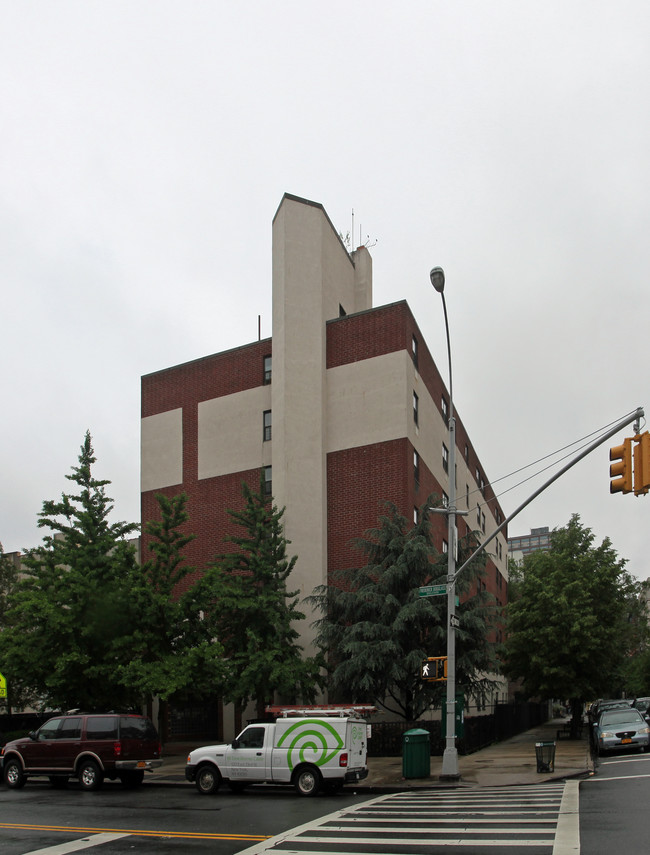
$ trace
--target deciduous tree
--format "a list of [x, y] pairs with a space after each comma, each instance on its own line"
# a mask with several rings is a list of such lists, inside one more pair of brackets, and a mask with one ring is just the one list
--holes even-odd
[[630, 655], [639, 645], [639, 584], [625, 571], [626, 561], [618, 557], [608, 537], [598, 546], [591, 530], [582, 524], [577, 514], [572, 516], [567, 526], [551, 533], [551, 550], [535, 552], [525, 556], [521, 575], [519, 597], [509, 603], [505, 651], [507, 671], [512, 678], [521, 679], [526, 695], [572, 700], [574, 725], [578, 725], [584, 701], [601, 696], [618, 696], [623, 687], [623, 674]]

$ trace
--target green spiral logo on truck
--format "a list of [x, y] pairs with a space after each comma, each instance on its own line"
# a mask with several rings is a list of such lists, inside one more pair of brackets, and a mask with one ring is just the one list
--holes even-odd
[[287, 729], [278, 742], [278, 748], [285, 748], [288, 752], [288, 764], [291, 771], [298, 763], [307, 761], [319, 766], [326, 764], [332, 758], [344, 747], [344, 743], [337, 731], [329, 723], [316, 720], [301, 720]]

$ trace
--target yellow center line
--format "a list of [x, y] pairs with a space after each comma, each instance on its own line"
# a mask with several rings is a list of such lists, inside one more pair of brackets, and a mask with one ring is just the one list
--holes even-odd
[[0, 829], [50, 831], [48, 832], [58, 831], [62, 832], [90, 834], [99, 833], [118, 833], [139, 836], [164, 837], [195, 839], [258, 841], [268, 840], [271, 835], [256, 835], [222, 834], [191, 832], [162, 831], [135, 829], [98, 828], [49, 825], [37, 825], [29, 823], [0, 823]]

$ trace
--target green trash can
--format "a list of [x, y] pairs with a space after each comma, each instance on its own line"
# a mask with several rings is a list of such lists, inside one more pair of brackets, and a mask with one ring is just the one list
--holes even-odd
[[407, 779], [412, 778], [424, 778], [430, 776], [430, 735], [427, 730], [416, 728], [406, 731], [403, 735], [403, 777]]

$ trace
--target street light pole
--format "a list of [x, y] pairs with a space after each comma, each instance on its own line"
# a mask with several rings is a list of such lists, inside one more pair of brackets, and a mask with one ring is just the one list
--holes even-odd
[[448, 353], [449, 379], [449, 417], [448, 421], [449, 435], [448, 463], [449, 485], [448, 495], [449, 501], [447, 512], [448, 521], [447, 568], [447, 663], [446, 722], [446, 746], [444, 751], [441, 778], [447, 780], [460, 779], [456, 741], [455, 715], [456, 709], [456, 666], [455, 651], [456, 619], [455, 610], [456, 588], [456, 503], [455, 460], [456, 442], [453, 400], [451, 348], [446, 303], [444, 294], [445, 278], [443, 269], [435, 266], [430, 273], [430, 280], [435, 290], [441, 295], [443, 307]]

